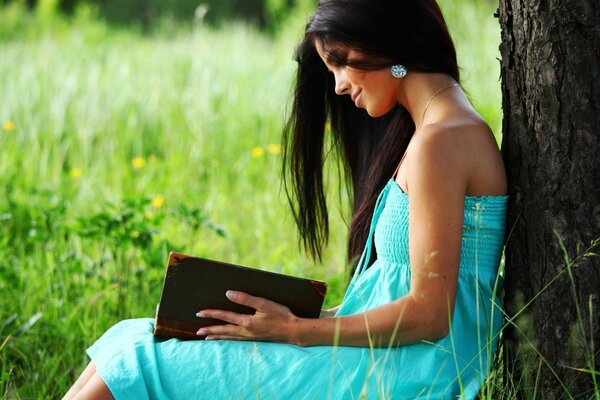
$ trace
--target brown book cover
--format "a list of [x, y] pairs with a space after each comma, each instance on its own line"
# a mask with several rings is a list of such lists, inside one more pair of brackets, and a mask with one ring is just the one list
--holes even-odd
[[196, 313], [203, 309], [223, 309], [239, 313], [252, 314], [254, 309], [231, 302], [225, 297], [226, 290], [237, 290], [256, 296], [263, 297], [289, 307], [292, 312], [299, 317], [318, 318], [322, 307], [327, 288], [324, 282], [290, 276], [186, 255], [174, 252], [170, 252], [161, 298], [156, 313], [154, 335], [164, 337], [176, 337], [182, 339], [204, 339], [195, 334], [200, 327], [226, 323], [221, 320], [197, 317]]

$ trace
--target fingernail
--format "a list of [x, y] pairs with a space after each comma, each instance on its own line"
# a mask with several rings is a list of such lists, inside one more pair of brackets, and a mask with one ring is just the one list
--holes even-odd
[[206, 335], [206, 331], [204, 329], [200, 329], [197, 331], [197, 335], [200, 336]]
[[237, 292], [230, 290], [229, 290], [226, 292], [226, 296], [229, 298], [234, 298], [237, 294]]
[[199, 312], [195, 314], [197, 315], [195, 316], [199, 317], [203, 317], [204, 315], [202, 311]]

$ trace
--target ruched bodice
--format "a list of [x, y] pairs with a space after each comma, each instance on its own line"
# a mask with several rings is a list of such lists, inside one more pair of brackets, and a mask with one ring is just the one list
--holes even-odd
[[[498, 266], [498, 257], [501, 251], [505, 220], [506, 196], [465, 196], [463, 227], [463, 235], [461, 253], [461, 269], [467, 269], [475, 267], [495, 273]], [[409, 196], [400, 189], [400, 187], [391, 179], [384, 190], [386, 200], [380, 213], [374, 233], [374, 242], [378, 257], [392, 264], [409, 264], [408, 243], [409, 205]]]
[[[408, 212], [409, 198], [399, 187], [393, 180], [387, 183], [389, 187], [385, 204], [381, 212], [374, 234], [374, 242], [378, 257], [383, 259], [392, 264], [409, 264], [408, 241], [408, 235], [409, 217]], [[396, 185], [397, 190], [393, 189]]]

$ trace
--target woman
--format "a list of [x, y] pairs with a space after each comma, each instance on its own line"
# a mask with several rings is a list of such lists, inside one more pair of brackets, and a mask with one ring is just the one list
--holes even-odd
[[491, 131], [469, 103], [460, 87], [454, 47], [436, 0], [321, 0], [298, 49], [298, 69], [293, 109], [284, 134], [287, 187], [304, 246], [318, 258], [327, 239], [327, 211], [323, 186], [323, 159], [326, 152], [326, 121], [331, 122], [332, 142], [343, 161], [353, 199], [353, 215], [349, 239], [349, 258], [360, 258], [342, 304], [319, 319], [301, 319], [279, 304], [237, 292], [226, 293], [232, 301], [257, 309], [255, 315], [240, 315], [219, 310], [201, 310], [198, 316], [222, 319], [231, 323], [200, 329], [207, 341], [154, 340], [151, 319], [123, 321], [112, 328], [87, 351], [93, 360], [65, 398], [263, 398], [352, 399], [361, 397], [397, 399], [475, 397], [490, 367], [501, 322], [497, 273], [504, 233], [506, 179], [502, 160]]

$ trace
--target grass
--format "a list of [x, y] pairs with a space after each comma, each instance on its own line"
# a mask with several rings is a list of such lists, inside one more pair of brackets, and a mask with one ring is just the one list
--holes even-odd
[[[167, 253], [171, 250], [325, 280], [331, 284], [326, 307], [340, 302], [345, 286], [345, 211], [333, 209], [331, 244], [321, 265], [315, 265], [299, 251], [293, 223], [280, 184], [280, 134], [294, 68], [292, 53], [303, 23], [290, 24], [273, 40], [244, 25], [230, 25], [218, 31], [205, 27], [146, 36], [105, 26], [83, 9], [70, 23], [46, 13], [26, 14], [17, 6], [0, 8], [0, 94], [0, 250], [0, 396], [11, 398], [55, 398], [64, 393], [87, 361], [83, 349], [118, 319], [152, 315], [159, 294]], [[499, 32], [491, 4], [446, 0], [442, 4], [457, 44], [465, 86], [475, 104], [499, 136], [501, 119], [498, 52]]]
[[[325, 264], [316, 267], [299, 252], [291, 218], [279, 187], [279, 133], [293, 68], [291, 49], [242, 26], [230, 26], [225, 33], [202, 29], [173, 37], [142, 37], [127, 32], [95, 31], [73, 26], [55, 33], [45, 33], [35, 40], [10, 39], [0, 43], [0, 66], [1, 82], [0, 119], [5, 125], [0, 136], [0, 286], [2, 293], [0, 322], [2, 382], [0, 392], [11, 398], [54, 398], [63, 393], [85, 362], [84, 348], [105, 329], [121, 318], [152, 315], [160, 290], [167, 252], [172, 250], [279, 271], [312, 276], [332, 282], [331, 305], [342, 296], [344, 276], [344, 252], [331, 250]], [[334, 235], [332, 249], [343, 249], [343, 234]]]

